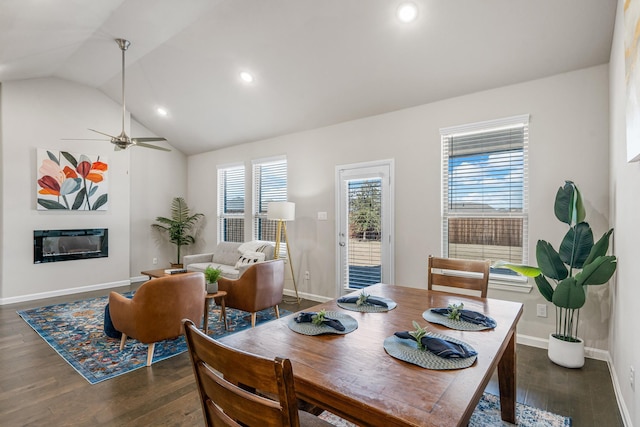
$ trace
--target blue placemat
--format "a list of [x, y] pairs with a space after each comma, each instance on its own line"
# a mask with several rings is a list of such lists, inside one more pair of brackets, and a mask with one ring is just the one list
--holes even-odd
[[374, 296], [370, 296], [386, 303], [387, 307], [382, 306], [373, 304], [367, 304], [367, 303], [359, 305], [355, 303], [346, 303], [338, 301], [337, 304], [340, 307], [347, 310], [359, 312], [385, 312], [393, 309], [397, 307], [397, 303], [389, 298]]
[[[384, 340], [384, 348], [388, 354], [395, 358], [424, 368], [436, 370], [442, 370], [461, 369], [471, 366], [476, 360], [478, 356], [473, 356], [466, 358], [442, 358], [427, 350], [417, 348], [417, 342], [411, 339], [402, 339], [393, 335]], [[464, 342], [448, 336], [436, 333], [428, 332], [427, 336], [444, 339], [462, 345], [468, 349], [475, 351], [470, 345]]]
[[357, 329], [358, 325], [357, 320], [345, 313], [330, 311], [326, 311], [326, 317], [339, 320], [346, 329], [343, 331], [339, 331], [327, 325], [318, 325], [308, 322], [299, 323], [295, 321], [295, 315], [290, 317], [287, 324], [289, 328], [295, 332], [305, 335], [339, 334], [347, 334]]
[[475, 324], [471, 322], [460, 320], [451, 319], [444, 315], [432, 312], [430, 309], [423, 312], [422, 317], [429, 322], [439, 324], [447, 327], [453, 329], [467, 331], [478, 331], [493, 328], [483, 325]]

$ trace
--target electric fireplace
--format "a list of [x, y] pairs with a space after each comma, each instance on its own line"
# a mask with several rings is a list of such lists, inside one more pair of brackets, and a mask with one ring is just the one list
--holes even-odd
[[105, 257], [108, 257], [108, 229], [104, 228], [95, 228], [91, 229], [42, 230], [34, 230], [34, 264]]

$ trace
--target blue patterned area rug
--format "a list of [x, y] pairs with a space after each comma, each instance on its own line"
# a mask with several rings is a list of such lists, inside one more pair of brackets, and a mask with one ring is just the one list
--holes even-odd
[[[91, 384], [101, 382], [146, 366], [147, 346], [133, 339], [127, 339], [127, 344], [121, 353], [119, 349], [120, 339], [108, 338], [104, 332], [104, 310], [109, 298], [105, 296], [90, 299], [18, 311], [17, 313], [66, 361]], [[209, 314], [209, 336], [217, 338], [250, 328], [250, 317], [248, 313], [238, 310], [227, 308], [228, 331], [224, 329], [223, 323], [218, 321], [220, 307], [214, 307]], [[187, 350], [185, 339], [182, 336], [172, 340], [167, 340], [156, 343], [154, 352], [153, 363], [181, 354]], [[276, 319], [272, 308], [258, 312], [256, 324]], [[280, 310], [281, 318], [292, 313], [288, 311]]]
[[[551, 413], [543, 410], [519, 403], [516, 403], [516, 410], [517, 426], [522, 427], [568, 427], [572, 425], [571, 418]], [[468, 425], [470, 427], [485, 427], [496, 426], [501, 427], [512, 426], [514, 425], [501, 420], [499, 397], [488, 393], [484, 393], [473, 414]], [[329, 412], [325, 411], [319, 417], [338, 427], [356, 427], [356, 425], [345, 420]]]

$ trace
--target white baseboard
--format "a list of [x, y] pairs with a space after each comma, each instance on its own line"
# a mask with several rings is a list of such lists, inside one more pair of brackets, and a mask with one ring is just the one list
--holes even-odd
[[[541, 338], [527, 335], [517, 334], [516, 339], [516, 343], [526, 345], [538, 348], [548, 349], [548, 339]], [[609, 352], [607, 350], [597, 349], [598, 348], [585, 347], [585, 357], [597, 360], [606, 361], [610, 360]]]
[[611, 358], [609, 352], [607, 362], [608, 363], [613, 385], [616, 398], [621, 414], [623, 421], [625, 427], [633, 427], [630, 414], [622, 396], [622, 392], [619, 381], [614, 369], [613, 362]]
[[123, 280], [114, 282], [91, 285], [75, 288], [71, 288], [45, 292], [18, 296], [16, 297], [0, 298], [0, 305], [4, 305], [35, 300], [43, 299], [67, 295], [112, 288], [127, 286], [131, 284], [131, 280]]
[[[298, 292], [298, 296], [301, 298], [310, 300], [318, 302], [325, 302], [330, 301], [335, 298], [333, 298], [302, 292]], [[284, 289], [284, 295], [296, 297], [296, 294], [294, 290]]]

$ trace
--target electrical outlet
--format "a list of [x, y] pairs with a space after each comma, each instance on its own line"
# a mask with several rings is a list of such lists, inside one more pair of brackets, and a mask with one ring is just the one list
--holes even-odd
[[309, 271], [305, 271], [305, 280], [309, 280], [310, 278], [310, 273]]
[[546, 318], [547, 316], [547, 305], [545, 304], [538, 304], [537, 307], [537, 316], [540, 317]]
[[630, 366], [629, 375], [629, 379], [630, 385], [632, 390], [635, 391], [635, 371], [633, 366]]
[[155, 266], [158, 262], [158, 259], [154, 257], [152, 261], [152, 262]]

